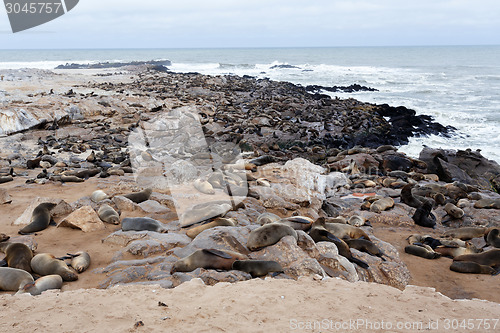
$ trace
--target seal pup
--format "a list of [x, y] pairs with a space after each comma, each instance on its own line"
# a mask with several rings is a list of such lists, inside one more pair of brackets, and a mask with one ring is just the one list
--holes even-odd
[[150, 197], [152, 193], [152, 189], [151, 188], [147, 188], [142, 191], [123, 195], [125, 197], [134, 202], [138, 204], [143, 202], [149, 200]]
[[41, 231], [47, 228], [51, 221], [51, 216], [50, 211], [58, 205], [54, 203], [41, 203], [33, 210], [32, 217], [30, 223], [19, 231], [18, 233], [23, 235]]
[[68, 267], [66, 263], [62, 260], [57, 259], [51, 254], [46, 253], [42, 253], [34, 256], [31, 262], [32, 271], [35, 273], [43, 276], [48, 275], [56, 274], [61, 276], [64, 281], [73, 281], [78, 280], [78, 275]]
[[336, 245], [339, 254], [347, 259], [351, 262], [356, 264], [361, 267], [366, 269], [369, 268], [369, 265], [363, 261], [354, 257], [353, 256], [347, 243], [330, 232], [324, 228], [320, 226], [313, 226], [309, 233], [312, 239], [316, 242], [326, 241], [334, 243]]
[[235, 226], [238, 224], [237, 223], [234, 219], [230, 218], [216, 218], [215, 220], [201, 224], [201, 225], [194, 227], [190, 229], [186, 232], [186, 235], [191, 238], [194, 238], [199, 234], [205, 230], [216, 227], [221, 226]]
[[409, 254], [417, 256], [428, 259], [435, 259], [440, 258], [440, 254], [434, 251], [430, 246], [426, 245], [422, 246], [414, 245], [409, 245], [405, 247], [405, 252]]
[[296, 231], [291, 227], [287, 225], [278, 223], [271, 223], [262, 226], [250, 232], [247, 243], [247, 248], [252, 251], [255, 251], [268, 246], [275, 244], [280, 241], [282, 237], [288, 236], [292, 236], [298, 241], [298, 236]]
[[373, 256], [377, 256], [378, 257], [384, 261], [387, 261], [382, 257], [384, 254], [373, 242], [363, 239], [347, 239], [349, 240], [345, 240], [345, 241], [349, 247], [349, 248], [353, 248], [363, 252], [365, 252]]
[[99, 217], [103, 222], [116, 225], [120, 224], [120, 219], [119, 215], [112, 207], [107, 204], [104, 204], [99, 207], [98, 212], [97, 212]]
[[5, 291], [17, 291], [25, 286], [25, 285], [34, 281], [32, 275], [24, 270], [15, 268], [5, 267], [0, 267], [0, 290]]
[[500, 248], [500, 238], [499, 236], [500, 230], [496, 228], [492, 229], [488, 232], [488, 233], [484, 235], [485, 240], [487, 244], [492, 246], [496, 248]]
[[462, 228], [458, 228], [446, 231], [443, 235], [446, 237], [450, 237], [457, 238], [463, 240], [469, 240], [473, 238], [482, 237], [483, 237], [487, 230], [487, 228], [483, 227], [460, 227]]
[[493, 266], [500, 266], [500, 249], [493, 249], [480, 253], [462, 255], [454, 258], [454, 261], [466, 261], [475, 262], [482, 265]]
[[426, 200], [415, 212], [412, 218], [416, 224], [425, 227], [434, 228], [436, 223], [436, 218], [434, 214], [432, 212], [432, 207], [433, 207], [432, 203], [428, 200]]
[[47, 290], [56, 289], [61, 289], [63, 282], [62, 276], [56, 274], [44, 276], [40, 278], [33, 282], [28, 283], [21, 288], [16, 294], [28, 293], [34, 296], [39, 295], [43, 292]]
[[172, 266], [171, 273], [178, 272], [190, 272], [198, 268], [211, 269], [231, 270], [233, 264], [235, 260], [247, 259], [245, 255], [236, 252], [228, 251], [223, 251], [215, 249], [201, 249], [194, 252], [190, 255], [179, 260]]
[[463, 261], [453, 261], [450, 267], [450, 270], [461, 273], [482, 274], [486, 274], [495, 275], [499, 273], [498, 271], [491, 267], [486, 265], [482, 265], [475, 262]]
[[275, 261], [255, 260], [235, 260], [232, 265], [232, 269], [242, 271], [251, 274], [253, 278], [257, 277], [264, 276], [272, 272], [279, 272], [279, 273], [283, 272], [283, 268], [279, 263]]
[[394, 205], [394, 201], [392, 198], [388, 197], [387, 198], [383, 198], [376, 201], [371, 204], [370, 209], [371, 212], [379, 213], [393, 207]]
[[88, 269], [89, 265], [90, 267], [91, 260], [90, 256], [87, 252], [83, 251], [79, 251], [78, 253], [72, 254], [68, 253], [69, 258], [67, 259], [71, 258], [71, 262], [70, 265], [79, 273], [81, 273]]
[[8, 267], [22, 269], [30, 273], [31, 273], [31, 266], [30, 264], [33, 257], [33, 253], [31, 249], [26, 245], [22, 243], [9, 243], [5, 244], [0, 244], [0, 250], [6, 254], [4, 259]]
[[448, 215], [455, 219], [459, 219], [463, 217], [464, 215], [464, 211], [460, 208], [451, 203], [447, 203], [444, 207], [444, 208]]
[[122, 228], [122, 231], [152, 231], [162, 233], [167, 233], [168, 231], [164, 224], [158, 221], [148, 217], [129, 217], [123, 219], [121, 224]]
[[99, 202], [108, 198], [108, 196], [104, 191], [100, 190], [95, 190], [91, 195], [91, 200], [95, 203]]

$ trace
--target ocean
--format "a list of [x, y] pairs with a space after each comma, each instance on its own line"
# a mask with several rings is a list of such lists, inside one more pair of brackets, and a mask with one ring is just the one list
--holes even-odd
[[[397, 106], [401, 105], [413, 109], [419, 114], [432, 115], [440, 124], [453, 126], [458, 129], [452, 137], [435, 136], [411, 139], [409, 144], [399, 149], [416, 158], [424, 145], [437, 148], [456, 149], [480, 149], [483, 155], [500, 163], [500, 46], [416, 46], [412, 47], [357, 47], [301, 48], [167, 49], [61, 50], [0, 50], [0, 69], [38, 68], [51, 70], [58, 65], [68, 63], [88, 63], [108, 61], [142, 61], [160, 59], [172, 60], [171, 70], [177, 72], [196, 72], [212, 75], [227, 74], [252, 76], [290, 82], [303, 85], [347, 86], [355, 83], [377, 89], [375, 92], [327, 93], [342, 98], [354, 98], [367, 102]], [[294, 68], [271, 67], [286, 64]]]

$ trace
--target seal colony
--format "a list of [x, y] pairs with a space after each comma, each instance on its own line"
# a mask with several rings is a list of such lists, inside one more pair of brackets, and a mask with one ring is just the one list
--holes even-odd
[[[198, 277], [208, 284], [269, 276], [290, 279], [306, 275], [378, 282], [402, 288], [410, 282], [410, 274], [401, 257], [413, 255], [419, 260], [432, 259], [453, 272], [495, 275], [499, 269], [497, 257], [500, 195], [491, 190], [495, 182], [485, 185], [483, 176], [458, 166], [472, 160], [488, 166], [488, 172], [500, 174], [500, 167], [471, 151], [455, 153], [425, 148], [418, 160], [399, 152], [395, 146], [406, 142], [410, 136], [433, 133], [450, 134], [452, 130], [417, 115], [411, 110], [331, 98], [325, 95], [310, 94], [302, 87], [287, 83], [228, 76], [213, 77], [196, 74], [160, 73], [147, 71], [135, 76], [136, 80], [130, 83], [101, 82], [85, 85], [98, 93], [79, 93], [72, 90], [63, 94], [34, 96], [80, 104], [82, 119], [66, 118], [47, 123], [45, 127], [22, 134], [35, 148], [0, 155], [0, 166], [6, 185], [37, 186], [41, 184], [59, 184], [62, 188], [76, 190], [90, 179], [98, 185], [92, 194], [68, 205], [39, 202], [19, 232], [33, 239], [48, 231], [51, 220], [60, 221], [84, 207], [86, 214], [80, 223], [88, 223], [93, 212], [101, 226], [103, 244], [122, 246], [108, 266], [97, 269], [102, 276], [101, 288], [127, 283], [156, 283], [168, 288]], [[30, 267], [34, 276], [12, 271], [9, 263], [25, 261], [29, 255], [24, 249], [0, 245], [6, 255], [3, 283], [14, 291], [26, 291], [34, 294], [63, 285], [55, 275], [67, 283], [91, 267], [90, 255], [78, 249], [66, 249], [61, 253], [31, 253]], [[183, 144], [173, 152], [155, 143], [156, 137], [148, 137], [139, 154], [130, 153], [128, 143], [131, 133], [159, 115], [183, 111], [186, 107], [199, 113], [201, 128], [209, 147], [208, 152], [193, 151]], [[159, 168], [186, 180], [189, 195], [179, 199], [191, 202], [189, 210], [176, 212], [174, 195], [160, 184], [143, 184], [138, 180], [147, 174], [134, 174], [134, 163], [139, 162], [154, 171], [166, 151], [179, 160]], [[383, 241], [375, 235], [383, 226], [405, 225], [415, 232], [399, 235], [407, 244], [401, 248]], [[209, 162], [214, 169], [210, 175], [201, 175], [197, 168]], [[234, 149], [242, 156], [243, 164], [238, 167], [234, 160]], [[228, 193], [242, 201], [221, 200]], [[126, 255], [136, 256], [135, 260], [119, 260]], [[213, 198], [206, 202], [198, 202], [203, 195]], [[62, 190], [57, 199], [67, 200]], [[85, 234], [84, 227], [72, 232]], [[229, 149], [221, 148], [223, 144], [232, 143]]]

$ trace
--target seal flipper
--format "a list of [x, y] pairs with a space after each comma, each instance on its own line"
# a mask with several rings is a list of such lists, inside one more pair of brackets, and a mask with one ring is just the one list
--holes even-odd
[[346, 258], [350, 261], [365, 269], [368, 269], [369, 267], [369, 265], [363, 261], [358, 259], [354, 257], [350, 257], [352, 258]]
[[230, 259], [233, 257], [228, 254], [222, 251], [215, 249], [203, 249], [202, 251], [207, 254], [218, 256], [225, 259]]

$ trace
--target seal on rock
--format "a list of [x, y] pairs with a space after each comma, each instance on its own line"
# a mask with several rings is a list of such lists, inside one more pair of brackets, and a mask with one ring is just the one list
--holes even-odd
[[150, 197], [152, 193], [152, 189], [151, 188], [147, 188], [143, 190], [143, 191], [131, 193], [123, 195], [126, 198], [138, 204], [145, 201], [149, 200]]
[[56, 274], [61, 276], [64, 281], [73, 281], [78, 280], [78, 275], [68, 267], [66, 263], [62, 260], [55, 258], [52, 254], [46, 253], [42, 253], [34, 256], [31, 261], [31, 265], [33, 272], [42, 276]]
[[343, 239], [354, 239], [363, 238], [370, 241], [371, 240], [367, 233], [362, 229], [348, 224], [334, 223], [327, 223], [325, 217], [321, 217], [314, 222], [313, 226], [320, 226], [322, 227], [337, 237]]
[[345, 241], [349, 247], [349, 248], [353, 248], [363, 252], [365, 252], [373, 256], [377, 256], [378, 257], [384, 261], [387, 261], [382, 257], [384, 254], [373, 242], [363, 239], [347, 239], [349, 240], [345, 240]]
[[33, 253], [31, 249], [26, 245], [22, 243], [13, 243], [1, 244], [0, 242], [0, 250], [6, 254], [4, 259], [7, 263], [8, 267], [22, 269], [30, 273], [31, 273], [31, 260], [33, 257]]
[[203, 231], [212, 228], [220, 226], [235, 226], [238, 224], [237, 223], [234, 219], [230, 218], [217, 218], [213, 221], [211, 221], [192, 228], [187, 231], [186, 235], [191, 238], [194, 238]]
[[144, 230], [157, 232], [162, 233], [167, 233], [168, 231], [164, 224], [158, 221], [148, 217], [131, 217], [122, 219], [122, 230], [125, 231], [144, 231]]
[[108, 198], [108, 196], [104, 191], [100, 190], [95, 190], [91, 195], [91, 200], [96, 203], [106, 199]]
[[120, 223], [120, 219], [119, 215], [112, 207], [107, 204], [104, 204], [99, 207], [98, 212], [97, 212], [99, 217], [103, 222], [111, 224], [117, 225]]
[[275, 222], [281, 220], [281, 219], [282, 218], [275, 214], [267, 212], [260, 214], [257, 219], [257, 224], [263, 225], [266, 224]]
[[17, 291], [25, 286], [25, 285], [34, 281], [32, 275], [24, 270], [15, 268], [5, 267], [0, 267], [0, 290], [5, 291]]
[[411, 207], [415, 208], [419, 208], [422, 204], [422, 202], [413, 195], [412, 192], [413, 185], [409, 184], [403, 187], [401, 191], [400, 198], [401, 196], [401, 201]]
[[314, 221], [311, 218], [303, 216], [291, 216], [293, 217], [289, 217], [281, 219], [273, 223], [278, 223], [287, 225], [291, 227], [296, 230], [301, 230], [305, 231], [309, 229]]
[[264, 276], [272, 272], [283, 272], [283, 268], [279, 263], [275, 261], [255, 260], [236, 260], [232, 265], [232, 269], [241, 271], [246, 272], [252, 275], [252, 277], [257, 277]]
[[47, 290], [56, 289], [61, 289], [63, 282], [62, 276], [56, 274], [50, 275], [44, 276], [40, 278], [33, 282], [27, 283], [24, 287], [19, 290], [17, 294], [28, 293], [34, 296], [39, 295], [43, 292]]
[[171, 275], [175, 272], [190, 272], [198, 268], [211, 269], [231, 270], [233, 264], [235, 260], [241, 260], [246, 259], [246, 256], [242, 254], [230, 251], [223, 251], [215, 249], [201, 249], [194, 252], [190, 255], [177, 261], [173, 266], [171, 270]]
[[280, 239], [286, 236], [293, 236], [297, 241], [298, 237], [297, 232], [291, 227], [287, 225], [278, 223], [270, 223], [253, 230], [249, 235], [247, 243], [247, 248], [252, 251], [256, 251], [257, 250], [274, 244], [280, 241]]
[[444, 207], [444, 208], [448, 215], [455, 219], [459, 219], [463, 217], [464, 215], [464, 211], [460, 208], [451, 203], [447, 203]]
[[492, 246], [496, 248], [500, 248], [500, 238], [499, 236], [500, 230], [496, 228], [492, 228], [488, 233], [484, 235], [485, 240], [487, 244]]
[[387, 198], [383, 198], [376, 201], [371, 204], [370, 209], [371, 212], [379, 213], [393, 207], [394, 205], [394, 201], [392, 198], [388, 197]]
[[51, 216], [50, 211], [58, 204], [52, 203], [40, 203], [33, 211], [32, 216], [30, 224], [19, 230], [18, 234], [27, 234], [36, 232], [41, 231], [47, 228], [51, 220]]

